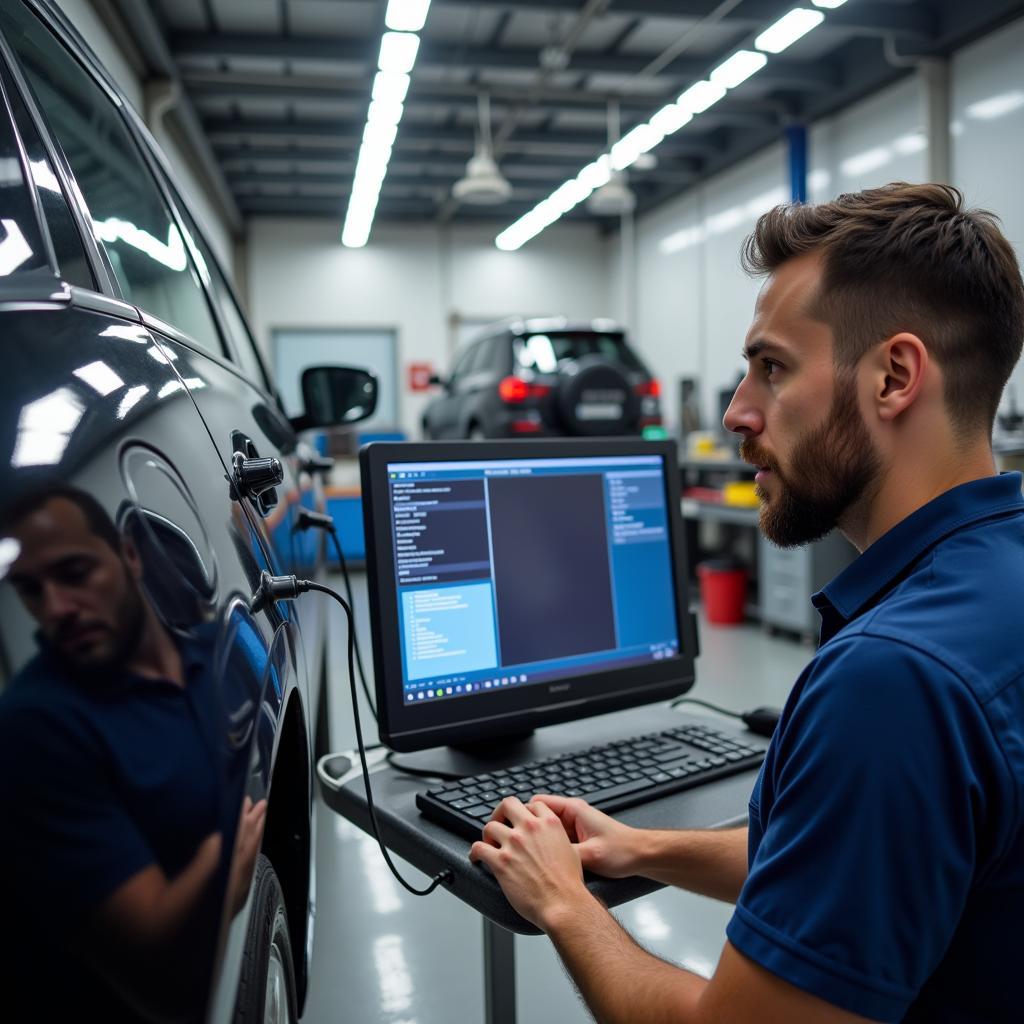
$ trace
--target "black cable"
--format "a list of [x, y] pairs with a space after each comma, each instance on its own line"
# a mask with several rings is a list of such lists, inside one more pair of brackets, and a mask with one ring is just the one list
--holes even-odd
[[358, 748], [363, 775], [368, 811], [373, 833], [386, 863], [397, 880], [411, 894], [421, 896], [429, 895], [443, 882], [450, 883], [455, 880], [451, 869], [444, 869], [432, 877], [429, 885], [424, 889], [417, 889], [404, 879], [392, 861], [381, 837], [373, 799], [360, 720], [354, 668], [354, 621], [351, 607], [339, 594], [327, 587], [311, 581], [296, 581], [299, 588], [323, 593], [333, 598], [342, 606], [348, 619], [349, 635], [347, 655], [349, 678]]
[[[350, 619], [351, 636], [353, 641], [356, 663], [363, 692], [375, 722], [378, 721], [376, 705], [371, 696], [366, 678], [357, 637], [354, 632], [354, 619]], [[342, 572], [346, 595], [350, 608], [354, 607], [354, 601], [347, 564], [337, 534], [337, 530], [333, 522], [326, 528], [333, 541]]]
[[[323, 530], [331, 536], [340, 563], [347, 599], [350, 607], [354, 608], [354, 599], [346, 561], [342, 550], [333, 519], [330, 515], [301, 507], [298, 512], [294, 528], [296, 530], [304, 530], [315, 527]], [[376, 723], [378, 720], [376, 707], [367, 683], [357, 636], [355, 638], [355, 656], [361, 686], [372, 716]]]
[[392, 767], [401, 772], [412, 776], [437, 779], [449, 781], [463, 780], [466, 776], [441, 770], [416, 768], [408, 766], [397, 760], [393, 751], [387, 754], [385, 759]]
[[688, 697], [684, 696], [676, 699], [671, 702], [670, 706], [674, 708], [683, 703], [691, 703], [703, 706], [715, 711], [721, 714], [739, 719], [743, 717], [741, 713], [730, 711], [698, 698]]

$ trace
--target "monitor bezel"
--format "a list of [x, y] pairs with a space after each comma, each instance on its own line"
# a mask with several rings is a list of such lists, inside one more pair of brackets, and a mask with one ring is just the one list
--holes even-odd
[[[378, 728], [381, 741], [395, 751], [408, 752], [444, 745], [464, 746], [527, 734], [536, 728], [660, 701], [681, 695], [693, 687], [697, 642], [695, 617], [689, 612], [689, 585], [677, 449], [674, 441], [648, 441], [636, 438], [414, 442], [371, 442], [359, 452]], [[617, 457], [632, 455], [657, 455], [663, 460], [680, 653], [676, 658], [625, 668], [607, 669], [590, 676], [486, 693], [411, 708], [403, 701], [398, 591], [393, 572], [394, 556], [387, 465], [397, 462], [426, 462], [575, 457]]]

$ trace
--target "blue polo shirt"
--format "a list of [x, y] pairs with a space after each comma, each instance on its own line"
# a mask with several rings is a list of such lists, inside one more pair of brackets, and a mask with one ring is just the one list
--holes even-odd
[[23, 668], [0, 699], [0, 887], [4, 892], [11, 946], [0, 940], [5, 964], [19, 984], [9, 995], [29, 999], [34, 1013], [47, 1020], [65, 1012], [104, 1006], [107, 1021], [134, 1018], [82, 963], [68, 941], [120, 885], [143, 869], [156, 864], [172, 879], [191, 861], [204, 837], [218, 831], [225, 835], [221, 869], [189, 924], [190, 952], [170, 965], [185, 992], [204, 984], [215, 947], [223, 886], [237, 808], [222, 801], [225, 756], [217, 718], [220, 701], [212, 681], [210, 643], [195, 639], [181, 644], [185, 686], [119, 671], [102, 678], [74, 675], [57, 656], [44, 649]]
[[798, 680], [786, 704], [749, 805], [749, 874], [726, 932], [734, 947], [776, 975], [841, 1008], [879, 1021], [1006, 1022], [1024, 1020], [1024, 997], [1020, 985], [1024, 915], [1024, 503], [1019, 472], [963, 484], [941, 495], [891, 529], [813, 599], [822, 619], [822, 646]]

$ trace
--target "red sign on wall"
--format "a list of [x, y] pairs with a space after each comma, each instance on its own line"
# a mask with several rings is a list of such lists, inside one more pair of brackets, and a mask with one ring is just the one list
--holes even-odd
[[430, 379], [434, 372], [432, 364], [423, 362], [415, 362], [407, 364], [407, 385], [409, 390], [414, 392], [429, 390], [432, 386]]

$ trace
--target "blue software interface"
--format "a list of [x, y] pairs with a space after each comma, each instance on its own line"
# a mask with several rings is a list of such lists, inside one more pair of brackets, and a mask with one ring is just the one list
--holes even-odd
[[388, 464], [388, 472], [405, 704], [460, 698], [507, 687], [522, 687], [613, 668], [622, 668], [678, 656], [679, 640], [662, 460], [658, 455]]

